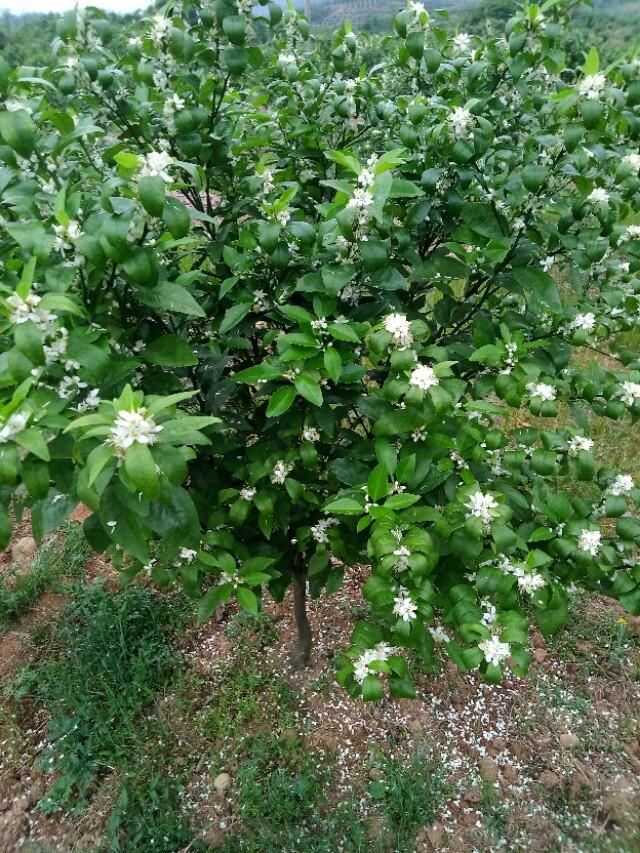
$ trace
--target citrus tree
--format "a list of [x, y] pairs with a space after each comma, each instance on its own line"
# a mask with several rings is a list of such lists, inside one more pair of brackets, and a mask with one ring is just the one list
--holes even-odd
[[93, 512], [83, 525], [90, 544], [108, 555], [127, 580], [142, 571], [163, 587], [177, 580], [198, 602], [202, 620], [230, 598], [254, 614], [267, 594], [281, 600], [290, 584], [298, 630], [296, 661], [306, 663], [312, 646], [305, 596], [336, 592], [354, 562], [372, 566], [363, 590], [371, 615], [356, 625], [337, 677], [352, 694], [411, 696], [411, 659], [430, 660], [436, 643], [460, 666], [499, 681], [505, 665], [522, 675], [530, 663], [526, 636], [531, 619], [548, 635], [567, 620], [567, 590], [576, 585], [616, 596], [631, 612], [640, 613], [639, 490], [629, 475], [594, 463], [589, 414], [636, 422], [640, 413], [640, 362], [637, 353], [606, 341], [637, 326], [640, 308], [640, 66], [634, 62], [601, 70], [593, 47], [578, 71], [564, 65], [565, 3], [526, 6], [507, 22], [504, 37], [482, 39], [449, 30], [414, 1], [395, 17], [393, 35], [363, 44], [346, 24], [328, 44], [315, 42], [305, 19], [272, 3], [257, 12], [249, 0], [186, 1], [141, 22], [121, 53], [112, 44], [111, 23], [97, 11], [68, 13], [60, 20], [54, 66], [38, 71], [0, 67], [0, 207], [2, 222], [0, 472], [2, 545], [10, 538], [10, 516], [28, 505], [37, 539], [56, 528], [80, 500]]

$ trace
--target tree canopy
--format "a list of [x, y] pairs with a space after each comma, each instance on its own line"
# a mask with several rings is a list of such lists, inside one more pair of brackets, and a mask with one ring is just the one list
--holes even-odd
[[[371, 614], [356, 625], [337, 677], [353, 694], [411, 696], [411, 655], [429, 662], [436, 642], [457, 665], [499, 681], [505, 665], [524, 675], [530, 662], [527, 633], [531, 619], [547, 634], [564, 624], [571, 585], [604, 591], [640, 613], [639, 489], [626, 473], [594, 465], [590, 413], [636, 423], [640, 412], [640, 361], [636, 352], [606, 343], [637, 326], [640, 308], [640, 64], [628, 63], [602, 70], [593, 47], [579, 70], [566, 67], [564, 1], [526, 6], [506, 23], [504, 36], [482, 38], [432, 25], [423, 5], [413, 2], [394, 19], [394, 32], [372, 46], [344, 26], [335, 34], [329, 54], [311, 38], [305, 17], [271, 3], [259, 18], [248, 1], [185, 2], [146, 20], [144, 34], [118, 49], [110, 20], [96, 11], [68, 13], [59, 23], [54, 64], [36, 78], [0, 65], [0, 211], [2, 216], [0, 308], [0, 480], [2, 545], [9, 541], [12, 513], [29, 506], [35, 536], [49, 534], [81, 500], [93, 512], [83, 526], [91, 546], [106, 553], [127, 580], [144, 571], [160, 586], [178, 582], [198, 601], [202, 620], [231, 598], [254, 614], [267, 593], [280, 600], [293, 582], [302, 663], [310, 653], [304, 596], [335, 592], [355, 561], [372, 565], [364, 590]], [[513, 415], [527, 406], [526, 423]]]

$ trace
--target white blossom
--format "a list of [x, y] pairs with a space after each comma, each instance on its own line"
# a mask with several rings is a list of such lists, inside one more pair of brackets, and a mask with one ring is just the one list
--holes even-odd
[[41, 297], [31, 291], [24, 299], [16, 293], [10, 295], [6, 300], [7, 306], [11, 309], [10, 318], [10, 323], [19, 324], [29, 321], [33, 321], [40, 331], [50, 330], [51, 324], [57, 320], [56, 315], [44, 309], [38, 307], [41, 300]]
[[498, 509], [498, 503], [492, 495], [483, 493], [479, 490], [469, 496], [469, 500], [464, 505], [469, 511], [466, 517], [475, 517], [480, 519], [484, 525], [488, 525], [492, 520], [492, 510]]
[[374, 198], [372, 193], [367, 189], [359, 187], [354, 190], [353, 196], [349, 200], [347, 204], [347, 208], [354, 208], [359, 212], [358, 221], [362, 225], [366, 222], [369, 214], [369, 208], [374, 204]]
[[556, 398], [556, 390], [552, 385], [545, 383], [532, 383], [527, 383], [526, 388], [531, 397], [538, 397], [544, 401], [554, 401]]
[[605, 75], [601, 73], [598, 73], [594, 75], [588, 75], [578, 83], [578, 89], [579, 93], [585, 96], [589, 99], [597, 99], [605, 88], [607, 83]]
[[413, 338], [410, 328], [410, 323], [405, 315], [395, 313], [387, 316], [384, 321], [384, 329], [392, 335], [393, 344], [400, 349], [404, 349], [411, 345]]
[[552, 268], [556, 262], [556, 259], [554, 255], [549, 255], [540, 261], [540, 265], [545, 272], [549, 272]]
[[598, 531], [583, 530], [580, 535], [578, 542], [579, 549], [588, 553], [592, 556], [597, 556], [601, 543], [601, 533]]
[[393, 555], [397, 558], [394, 567], [394, 571], [401, 572], [407, 570], [409, 567], [408, 559], [411, 555], [411, 550], [407, 547], [403, 545], [398, 545], [400, 546], [393, 551]]
[[294, 67], [297, 65], [297, 60], [295, 54], [285, 52], [281, 52], [278, 57], [278, 62], [285, 66]]
[[354, 678], [358, 683], [362, 683], [365, 677], [369, 675], [379, 675], [375, 670], [370, 669], [370, 665], [374, 662], [379, 661], [385, 661], [395, 653], [395, 648], [384, 642], [380, 642], [373, 648], [367, 650], [360, 655], [354, 663]]
[[54, 248], [60, 251], [73, 248], [73, 242], [81, 235], [81, 229], [79, 223], [75, 220], [71, 220], [65, 225], [61, 224], [57, 224], [53, 226], [56, 236], [54, 240]]
[[464, 138], [468, 136], [471, 128], [476, 120], [468, 108], [460, 107], [456, 107], [449, 115], [447, 119], [456, 137], [460, 138]]
[[6, 443], [14, 438], [18, 434], [25, 429], [27, 423], [30, 415], [26, 412], [17, 412], [9, 416], [6, 420], [0, 419], [0, 443]]
[[363, 168], [358, 176], [358, 183], [366, 189], [370, 187], [374, 183], [375, 179], [375, 175], [372, 169], [367, 168]]
[[240, 499], [247, 501], [251, 501], [257, 492], [256, 488], [250, 487], [245, 487], [240, 490]]
[[417, 612], [417, 606], [411, 597], [408, 591], [403, 587], [398, 588], [398, 594], [394, 599], [393, 613], [405, 622], [409, 622], [416, 618]]
[[77, 412], [81, 413], [89, 410], [98, 408], [100, 402], [99, 389], [92, 389], [88, 394], [85, 399], [79, 402], [75, 407]]
[[620, 399], [628, 406], [633, 406], [637, 400], [640, 400], [640, 383], [629, 381], [624, 381], [619, 392]]
[[150, 176], [154, 177], [159, 175], [165, 183], [171, 183], [172, 179], [167, 170], [173, 163], [173, 158], [165, 151], [155, 151], [145, 155], [141, 155], [140, 177]]
[[593, 440], [583, 436], [578, 435], [571, 438], [568, 443], [568, 452], [570, 456], [575, 457], [582, 451], [591, 451], [594, 445]]
[[331, 517], [321, 520], [311, 527], [311, 534], [315, 541], [322, 544], [325, 544], [329, 542], [327, 531], [330, 527], [339, 523], [338, 519]]
[[440, 384], [434, 370], [430, 366], [424, 365], [417, 365], [412, 371], [409, 379], [409, 383], [425, 391], [434, 386]]
[[149, 32], [149, 36], [158, 47], [164, 40], [168, 37], [170, 33], [172, 25], [171, 19], [161, 14], [155, 14], [151, 20], [152, 24]]
[[471, 42], [471, 37], [467, 32], [462, 32], [453, 37], [453, 47], [455, 51], [459, 53], [467, 51], [469, 49]]
[[514, 572], [512, 573], [516, 576], [519, 589], [523, 592], [531, 594], [546, 585], [546, 580], [542, 575], [536, 572], [529, 572], [519, 567], [514, 567]]
[[622, 163], [631, 167], [632, 170], [636, 172], [640, 172], [640, 153], [635, 152], [631, 152], [622, 158]]
[[415, 16], [418, 17], [424, 13], [426, 13], [426, 8], [422, 2], [416, 2], [416, 0], [409, 0], [408, 7], [410, 11], [414, 12]]
[[571, 328], [579, 330], [592, 331], [596, 325], [596, 319], [595, 314], [591, 312], [589, 312], [582, 314], [577, 314], [570, 324]]
[[290, 463], [287, 463], [283, 460], [278, 460], [273, 468], [270, 479], [272, 483], [280, 485], [284, 484], [286, 478], [294, 466]]
[[619, 242], [621, 243], [627, 241], [627, 240], [640, 239], [640, 225], [629, 225], [625, 230], [621, 236]]
[[159, 433], [162, 429], [162, 425], [156, 425], [153, 419], [146, 416], [146, 409], [142, 408], [136, 411], [120, 410], [106, 442], [112, 444], [121, 455], [135, 443], [150, 445], [156, 443]]
[[481, 620], [482, 624], [488, 627], [492, 625], [496, 622], [498, 615], [497, 608], [489, 599], [485, 598], [480, 602], [483, 608], [483, 615]]
[[606, 204], [609, 200], [609, 194], [607, 190], [601, 187], [595, 187], [591, 192], [587, 198], [587, 200], [593, 204], [601, 203]]
[[45, 359], [48, 365], [49, 364], [59, 361], [66, 352], [68, 344], [68, 335], [67, 331], [64, 327], [60, 327], [58, 336], [49, 340], [49, 343], [43, 345], [43, 350], [45, 355]]
[[428, 630], [435, 642], [440, 643], [447, 643], [451, 641], [451, 638], [441, 626], [430, 626]]
[[320, 440], [320, 434], [318, 430], [314, 427], [304, 427], [302, 435], [302, 440], [310, 442], [316, 442]]
[[197, 550], [181, 547], [179, 552], [179, 556], [180, 560], [190, 563], [194, 560], [197, 555]]
[[488, 663], [499, 667], [510, 655], [510, 644], [500, 641], [498, 635], [494, 635], [489, 639], [481, 642], [477, 645], [483, 653], [485, 659]]
[[610, 494], [615, 496], [628, 495], [635, 487], [633, 476], [622, 474], [621, 475], [617, 475], [614, 481], [611, 485], [608, 490]]

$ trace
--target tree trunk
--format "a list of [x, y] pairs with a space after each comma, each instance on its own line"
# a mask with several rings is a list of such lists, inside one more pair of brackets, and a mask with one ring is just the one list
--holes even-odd
[[293, 605], [295, 621], [297, 632], [297, 638], [294, 651], [291, 658], [291, 662], [294, 668], [298, 669], [308, 665], [312, 646], [312, 633], [306, 610], [307, 580], [306, 568], [304, 564], [304, 556], [300, 553], [295, 553], [293, 561]]

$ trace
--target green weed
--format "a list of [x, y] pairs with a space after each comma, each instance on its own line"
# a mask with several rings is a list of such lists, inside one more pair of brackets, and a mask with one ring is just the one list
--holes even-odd
[[89, 550], [80, 525], [69, 524], [61, 530], [56, 538], [36, 553], [29, 572], [19, 579], [14, 586], [9, 586], [7, 582], [11, 577], [11, 571], [0, 576], [0, 632], [6, 630], [10, 623], [28, 611], [40, 595], [45, 591], [64, 592], [68, 591], [70, 585], [64, 581], [80, 579], [89, 554]]
[[24, 671], [12, 691], [14, 698], [25, 698], [49, 711], [48, 744], [41, 757], [46, 769], [57, 771], [58, 777], [40, 806], [47, 812], [73, 803], [76, 810], [84, 806], [98, 775], [107, 769], [121, 766], [139, 739], [136, 723], [139, 714], [175, 676], [180, 659], [171, 644], [172, 636], [184, 619], [184, 608], [177, 606], [175, 600], [154, 595], [148, 590], [133, 586], [118, 593], [108, 592], [100, 584], [80, 588], [75, 598], [66, 605], [53, 631], [49, 647], [37, 662]]

